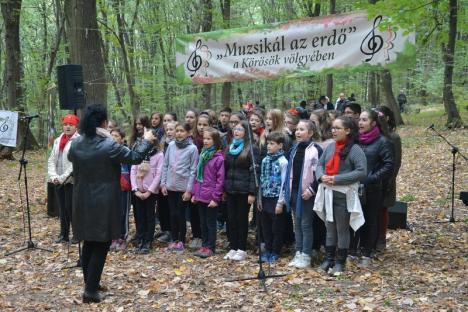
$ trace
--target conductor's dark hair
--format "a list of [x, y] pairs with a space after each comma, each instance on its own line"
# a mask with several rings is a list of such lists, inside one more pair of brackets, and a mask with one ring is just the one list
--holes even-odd
[[103, 122], [107, 120], [108, 116], [107, 114], [107, 110], [105, 106], [101, 104], [92, 104], [94, 105], [87, 106], [84, 112], [84, 114], [81, 120], [79, 127], [81, 134], [90, 137], [96, 136], [96, 128], [101, 126]]

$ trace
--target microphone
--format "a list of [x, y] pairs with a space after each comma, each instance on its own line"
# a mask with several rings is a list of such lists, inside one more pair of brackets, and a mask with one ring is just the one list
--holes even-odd
[[433, 131], [434, 127], [434, 124], [432, 124], [425, 129], [426, 130], [432, 129]]
[[20, 120], [30, 120], [36, 118], [37, 118], [40, 116], [37, 114], [33, 115], [20, 117]]

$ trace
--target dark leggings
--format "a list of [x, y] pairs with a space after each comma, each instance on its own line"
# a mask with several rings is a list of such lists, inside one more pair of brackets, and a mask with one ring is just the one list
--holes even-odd
[[82, 259], [81, 257], [82, 264], [83, 274], [85, 285], [85, 289], [90, 292], [97, 292], [100, 282], [102, 273], [106, 259], [106, 258], [111, 242], [106, 242], [84, 241], [82, 251]]
[[190, 220], [192, 235], [193, 238], [202, 238], [202, 232], [201, 228], [200, 219], [199, 207], [195, 204], [189, 202], [188, 207], [190, 215]]
[[56, 185], [55, 190], [57, 201], [59, 205], [60, 225], [60, 236], [64, 237], [65, 239], [69, 239], [70, 226], [72, 219], [72, 204], [73, 188], [73, 184], [68, 183], [66, 184]]
[[165, 232], [171, 230], [170, 219], [170, 212], [168, 202], [168, 197], [161, 194], [158, 195], [157, 204], [157, 213], [160, 223], [161, 231]]
[[182, 200], [183, 192], [168, 191], [168, 201], [170, 213], [171, 227], [171, 233], [173, 241], [180, 241], [185, 244], [186, 228], [186, 221], [185, 214], [187, 205], [188, 207], [188, 202]]
[[356, 232], [351, 232], [351, 240], [350, 249], [357, 249], [358, 246], [361, 247], [363, 256], [370, 257], [371, 253], [375, 248], [379, 234], [378, 223], [378, 219], [382, 205], [382, 192], [380, 187], [367, 187], [365, 193], [366, 197], [364, 206], [362, 205], [365, 221], [364, 225]]
[[139, 197], [135, 198], [135, 211], [138, 211], [137, 215], [136, 224], [137, 231], [142, 239], [147, 242], [152, 242], [154, 237], [155, 227], [155, 209], [157, 194], [152, 194], [146, 199], [142, 201]]
[[229, 229], [229, 237], [230, 249], [236, 250], [240, 249], [241, 250], [246, 251], [247, 240], [248, 230], [248, 219], [249, 211], [248, 198], [248, 194], [228, 194], [227, 197], [228, 221]]
[[217, 225], [217, 220], [216, 220], [218, 212], [218, 207], [208, 207], [208, 204], [199, 202], [197, 205], [198, 211], [199, 209], [202, 240], [202, 246], [210, 248], [214, 252], [216, 247]]

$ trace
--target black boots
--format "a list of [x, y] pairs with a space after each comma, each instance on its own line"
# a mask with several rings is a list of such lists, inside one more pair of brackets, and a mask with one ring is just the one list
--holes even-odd
[[348, 249], [338, 249], [336, 263], [331, 273], [329, 274], [332, 276], [340, 276], [345, 270], [346, 261], [348, 252]]
[[85, 290], [82, 297], [83, 301], [83, 303], [97, 303], [101, 302], [104, 298], [104, 296], [98, 291], [92, 292]]
[[324, 262], [320, 265], [319, 269], [325, 272], [325, 273], [329, 271], [328, 270], [334, 266], [335, 258], [335, 253], [336, 247], [334, 246], [326, 246], [325, 251], [326, 249], [326, 258]]

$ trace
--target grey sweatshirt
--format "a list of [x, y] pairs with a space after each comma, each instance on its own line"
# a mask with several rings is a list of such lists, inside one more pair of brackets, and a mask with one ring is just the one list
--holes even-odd
[[[367, 176], [367, 164], [366, 157], [363, 151], [359, 146], [360, 145], [355, 144], [351, 149], [348, 155], [345, 160], [341, 160], [340, 163], [339, 173], [334, 177], [334, 181], [335, 185], [347, 185], [352, 184], [359, 181], [363, 181]], [[316, 177], [320, 182], [321, 176], [326, 175], [325, 171], [325, 167], [329, 160], [332, 158], [335, 151], [335, 147], [336, 143], [334, 142], [327, 146], [319, 160], [319, 162], [316, 171]]]
[[195, 177], [198, 160], [198, 152], [197, 148], [194, 144], [190, 144], [184, 148], [178, 148], [175, 143], [173, 140], [169, 145], [164, 156], [164, 163], [162, 168], [161, 183], [161, 187], [166, 187], [168, 191], [191, 192]]

